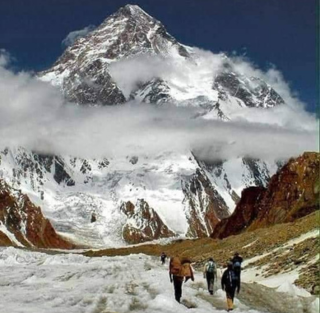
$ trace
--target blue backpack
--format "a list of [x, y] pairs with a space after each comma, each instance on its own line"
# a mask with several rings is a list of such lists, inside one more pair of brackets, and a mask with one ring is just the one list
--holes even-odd
[[234, 263], [233, 266], [234, 269], [241, 269], [241, 263], [237, 261], [237, 262]]

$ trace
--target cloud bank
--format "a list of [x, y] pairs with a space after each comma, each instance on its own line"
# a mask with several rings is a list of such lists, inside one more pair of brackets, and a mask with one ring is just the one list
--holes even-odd
[[62, 42], [62, 45], [66, 46], [66, 47], [71, 45], [79, 38], [86, 36], [89, 32], [93, 31], [96, 27], [97, 26], [91, 25], [88, 26], [80, 30], [77, 30], [70, 32]]
[[[304, 111], [303, 107], [282, 82], [280, 85], [293, 101], [290, 105], [267, 110], [245, 109], [235, 113], [233, 121], [227, 122], [200, 118], [196, 118], [197, 108], [180, 108], [173, 105], [157, 106], [132, 102], [122, 105], [103, 107], [87, 107], [66, 103], [57, 89], [25, 72], [15, 73], [8, 68], [8, 55], [1, 54], [0, 62], [0, 149], [12, 146], [21, 146], [44, 153], [64, 154], [82, 157], [118, 157], [132, 155], [156, 155], [168, 152], [185, 153], [192, 150], [205, 159], [212, 160], [222, 158], [245, 156], [266, 159], [280, 159], [298, 155], [305, 151], [313, 151], [317, 149], [317, 125], [315, 117]], [[159, 69], [166, 75], [175, 75], [170, 66]], [[277, 82], [278, 74], [261, 72], [264, 76], [268, 75]], [[156, 76], [158, 69], [153, 64]], [[254, 68], [245, 69], [248, 73]], [[127, 81], [128, 86], [133, 82]]]

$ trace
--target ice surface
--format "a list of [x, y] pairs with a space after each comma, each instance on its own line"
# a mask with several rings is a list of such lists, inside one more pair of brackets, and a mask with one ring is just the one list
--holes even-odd
[[285, 292], [290, 294], [294, 296], [310, 297], [311, 295], [310, 293], [305, 290], [294, 285], [287, 281], [283, 283], [277, 288], [278, 293], [279, 292]]
[[[179, 313], [186, 312], [186, 307], [174, 301], [173, 287], [169, 280], [167, 266], [162, 266], [157, 258], [150, 257], [142, 254], [125, 256], [90, 258], [75, 254], [56, 254], [48, 255], [43, 253], [27, 251], [10, 247], [0, 249], [0, 281], [1, 289], [0, 312], [21, 313], [63, 313], [67, 312], [74, 313], [144, 312]], [[196, 272], [194, 283], [189, 281], [183, 285], [183, 302], [194, 307], [193, 311], [198, 313], [213, 312], [221, 312], [225, 307], [225, 294], [217, 284], [214, 296], [208, 296], [202, 273]], [[262, 312], [250, 308], [237, 299], [235, 303], [236, 307], [235, 312], [244, 312], [257, 313]], [[313, 301], [311, 311], [317, 307], [317, 303]]]

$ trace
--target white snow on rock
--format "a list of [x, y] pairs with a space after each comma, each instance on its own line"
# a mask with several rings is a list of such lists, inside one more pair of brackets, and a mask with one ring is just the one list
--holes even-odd
[[23, 247], [23, 246], [17, 239], [14, 234], [9, 231], [3, 224], [1, 220], [0, 223], [0, 231], [6, 235], [11, 241], [13, 243], [18, 246]]
[[[213, 187], [219, 194], [228, 206], [229, 212], [233, 211], [236, 203], [231, 196], [234, 191], [239, 197], [243, 188], [257, 184], [252, 166], [241, 159], [231, 159], [215, 166], [198, 163], [191, 153], [184, 155], [172, 153], [168, 153], [154, 157], [133, 157], [104, 160], [95, 160], [66, 157], [58, 157], [58, 163], [40, 161], [36, 155], [22, 148], [17, 148], [0, 153], [0, 176], [10, 185], [28, 195], [33, 202], [41, 207], [43, 214], [50, 220], [57, 231], [78, 243], [94, 247], [111, 246], [123, 246], [122, 228], [126, 221], [126, 216], [121, 212], [120, 207], [123, 202], [128, 201], [135, 203], [138, 199], [143, 199], [155, 210], [167, 227], [175, 232], [179, 236], [185, 236], [189, 225], [187, 219], [189, 208], [184, 201], [185, 195], [182, 189], [182, 183], [190, 181], [199, 167], [203, 169]], [[267, 170], [273, 166], [257, 160], [254, 164], [258, 168], [260, 183], [265, 185], [271, 172]], [[58, 167], [57, 163], [62, 164], [62, 168], [65, 174], [59, 174], [62, 180], [59, 184], [55, 178]], [[96, 222], [91, 223], [91, 217], [93, 213], [97, 216]]]

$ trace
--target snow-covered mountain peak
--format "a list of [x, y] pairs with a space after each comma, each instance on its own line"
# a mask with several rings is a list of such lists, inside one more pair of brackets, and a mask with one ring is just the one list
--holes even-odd
[[[244, 187], [255, 185], [264, 186], [276, 169], [276, 165], [262, 160], [249, 160], [240, 158], [232, 158], [210, 165], [190, 153], [181, 154], [171, 151], [166, 154], [150, 157], [130, 158], [132, 151], [128, 151], [128, 159], [118, 156], [108, 160], [82, 159], [76, 156], [48, 156], [10, 147], [7, 151], [0, 152], [0, 174], [8, 183], [24, 190], [36, 204], [41, 206], [58, 231], [88, 245], [115, 245], [125, 237], [127, 242], [144, 238], [158, 238], [172, 235], [198, 237], [209, 235], [217, 223], [232, 212]], [[39, 74], [39, 78], [60, 88], [67, 100], [83, 105], [116, 105], [131, 100], [160, 105], [165, 102], [173, 106], [192, 106], [196, 112], [195, 118], [217, 119], [227, 121], [251, 108], [269, 108], [284, 102], [281, 98], [265, 81], [241, 73], [230, 58], [223, 54], [213, 55], [181, 44], [167, 32], [162, 24], [135, 5], [127, 5], [110, 16], [98, 27], [85, 37], [77, 39], [63, 54], [51, 68]], [[124, 202], [129, 210], [120, 210]], [[143, 206], [138, 199], [144, 199]]]
[[68, 100], [82, 104], [117, 104], [125, 102], [128, 98], [124, 94], [114, 80], [109, 69], [109, 65], [114, 62], [140, 55], [155, 55], [166, 56], [170, 54], [175, 56], [184, 58], [189, 56], [187, 49], [168, 33], [163, 25], [140, 8], [134, 5], [128, 5], [121, 8], [109, 17], [97, 28], [86, 36], [75, 41], [73, 45], [69, 46], [63, 54], [50, 69], [38, 74], [43, 81], [47, 81], [61, 89]]
[[149, 18], [150, 20], [154, 20], [154, 18], [152, 17], [147, 13], [139, 6], [137, 5], [128, 4], [123, 7], [122, 7], [113, 15], [118, 15], [122, 14], [126, 16], [132, 16], [136, 18], [139, 17], [144, 16], [145, 18]]
[[[200, 108], [200, 116], [228, 120], [232, 119], [232, 112], [240, 107], [259, 107], [266, 108], [285, 103], [274, 89], [259, 78], [247, 77], [236, 70], [232, 60], [223, 54], [216, 55], [213, 60], [204, 58], [198, 50], [181, 44], [172, 36], [168, 33], [162, 23], [151, 16], [137, 5], [126, 5], [104, 20], [102, 24], [86, 36], [75, 41], [73, 45], [69, 46], [63, 54], [51, 68], [39, 74], [41, 79], [61, 88], [65, 96], [69, 101], [81, 104], [102, 105], [112, 105], [134, 100], [160, 104], [166, 101], [179, 106], [192, 106]], [[126, 88], [128, 79], [130, 88]]]

